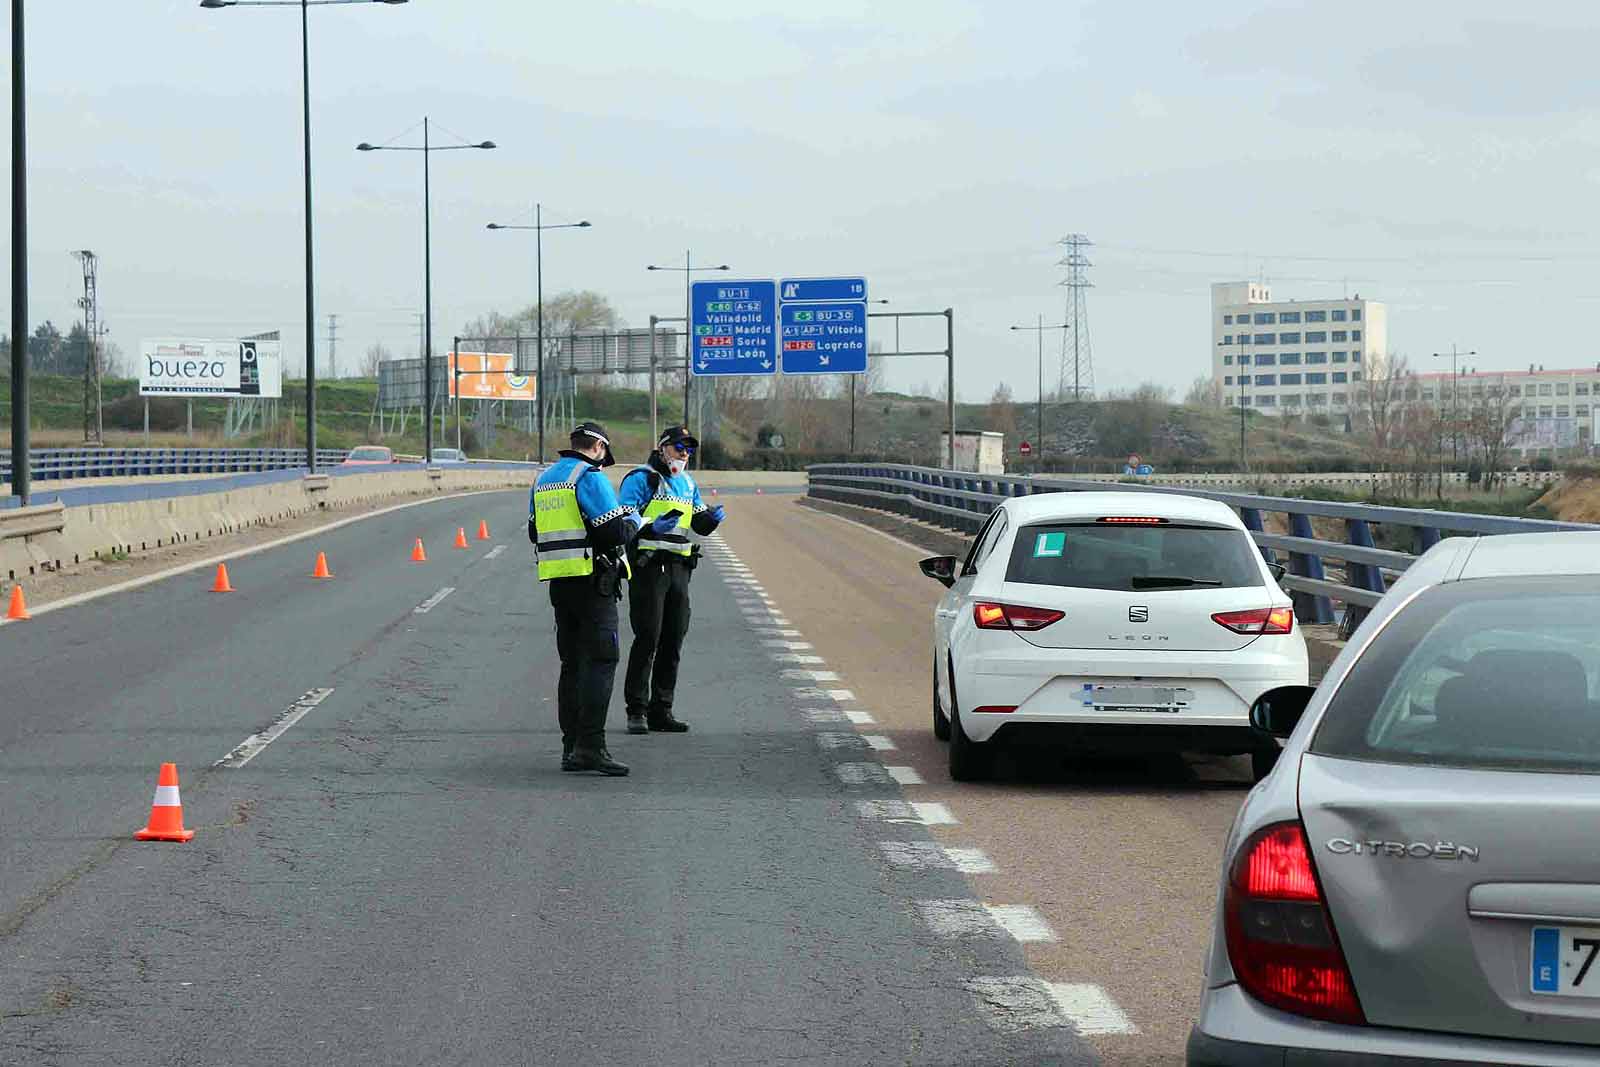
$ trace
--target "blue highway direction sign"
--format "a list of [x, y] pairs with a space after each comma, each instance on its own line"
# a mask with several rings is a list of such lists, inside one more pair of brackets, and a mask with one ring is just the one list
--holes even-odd
[[690, 330], [692, 339], [691, 366], [696, 376], [768, 376], [776, 373], [778, 364], [777, 287], [773, 280], [713, 281], [694, 282], [691, 287]]
[[781, 310], [783, 353], [783, 374], [820, 374], [863, 373], [867, 370], [868, 358], [866, 305], [864, 301], [820, 303], [784, 303]]
[[784, 279], [780, 282], [781, 298], [784, 302], [799, 301], [814, 302], [867, 301], [867, 281], [860, 277], [841, 277], [835, 278]]

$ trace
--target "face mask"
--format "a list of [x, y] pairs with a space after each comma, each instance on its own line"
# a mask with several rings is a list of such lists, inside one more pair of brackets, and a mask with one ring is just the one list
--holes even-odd
[[687, 459], [672, 458], [668, 463], [669, 469], [674, 476], [680, 474], [686, 469], [687, 463]]

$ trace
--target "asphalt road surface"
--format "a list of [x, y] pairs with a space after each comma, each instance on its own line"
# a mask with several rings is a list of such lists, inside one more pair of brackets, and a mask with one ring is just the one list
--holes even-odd
[[[781, 524], [800, 510], [791, 496], [731, 499], [728, 537], [695, 576], [695, 620], [677, 708], [692, 734], [626, 737], [616, 703], [610, 749], [635, 769], [627, 780], [560, 773], [553, 696], [556, 662], [549, 602], [532, 578], [522, 492], [430, 501], [232, 562], [233, 594], [210, 593], [211, 573], [198, 571], [0, 628], [0, 1063], [38, 1064], [1071, 1064], [1096, 1062], [1095, 1050], [1167, 1050], [1198, 983], [1192, 957], [1221, 825], [1244, 785], [1183, 777], [1069, 778], [955, 791], [944, 780], [926, 725], [927, 589], [904, 573], [913, 553], [828, 517], [803, 515], [801, 531]], [[162, 761], [178, 763], [190, 844], [136, 843]], [[496, 538], [451, 549], [457, 526], [473, 532], [484, 517]], [[813, 641], [843, 682], [800, 658]], [[310, 579], [316, 550], [327, 552], [334, 580]], [[1046, 920], [1059, 942], [1025, 941]], [[431, 561], [408, 562], [419, 535]]]

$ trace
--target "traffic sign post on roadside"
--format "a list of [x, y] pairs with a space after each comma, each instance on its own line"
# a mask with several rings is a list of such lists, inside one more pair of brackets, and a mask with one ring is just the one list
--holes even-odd
[[861, 374], [867, 372], [868, 358], [867, 327], [867, 283], [863, 277], [836, 277], [832, 278], [784, 279], [780, 282], [783, 348], [782, 369], [784, 374]]
[[690, 366], [695, 376], [770, 376], [776, 374], [778, 365], [777, 286], [772, 280], [694, 282], [691, 287]]
[[1030, 442], [1023, 440], [1018, 447], [1019, 454], [1024, 457], [1032, 455], [1033, 447]]

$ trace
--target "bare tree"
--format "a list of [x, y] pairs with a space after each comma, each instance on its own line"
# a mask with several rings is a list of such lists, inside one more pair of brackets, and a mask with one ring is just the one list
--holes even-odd
[[[592, 290], [562, 292], [545, 298], [543, 304], [544, 331], [547, 338], [559, 337], [574, 332], [618, 328], [622, 320], [605, 296]], [[480, 338], [521, 336], [532, 337], [538, 332], [539, 305], [531, 305], [509, 315], [494, 311], [468, 322], [462, 329], [462, 337]]]
[[390, 361], [393, 357], [389, 349], [381, 343], [375, 343], [366, 349], [360, 366], [361, 377], [371, 379], [377, 378], [379, 371], [379, 363]]
[[1183, 400], [1184, 406], [1202, 408], [1218, 408], [1222, 406], [1221, 391], [1220, 385], [1213, 376], [1206, 375], [1195, 378], [1188, 389]]
[[1397, 427], [1405, 418], [1404, 402], [1406, 390], [1414, 384], [1407, 360], [1402, 356], [1391, 354], [1387, 359], [1369, 366], [1360, 391], [1360, 403], [1369, 423], [1377, 453], [1385, 457], [1396, 444], [1394, 439]]
[[1008, 443], [1017, 437], [1018, 431], [1018, 415], [1011, 388], [1006, 383], [1002, 382], [997, 385], [990, 399], [986, 412], [985, 429], [1006, 434]]
[[1521, 404], [1509, 395], [1509, 389], [1501, 385], [1490, 386], [1464, 418], [1464, 432], [1469, 442], [1477, 448], [1482, 456], [1485, 489], [1492, 489], [1499, 480], [1510, 445], [1510, 436], [1513, 424], [1521, 414]]

